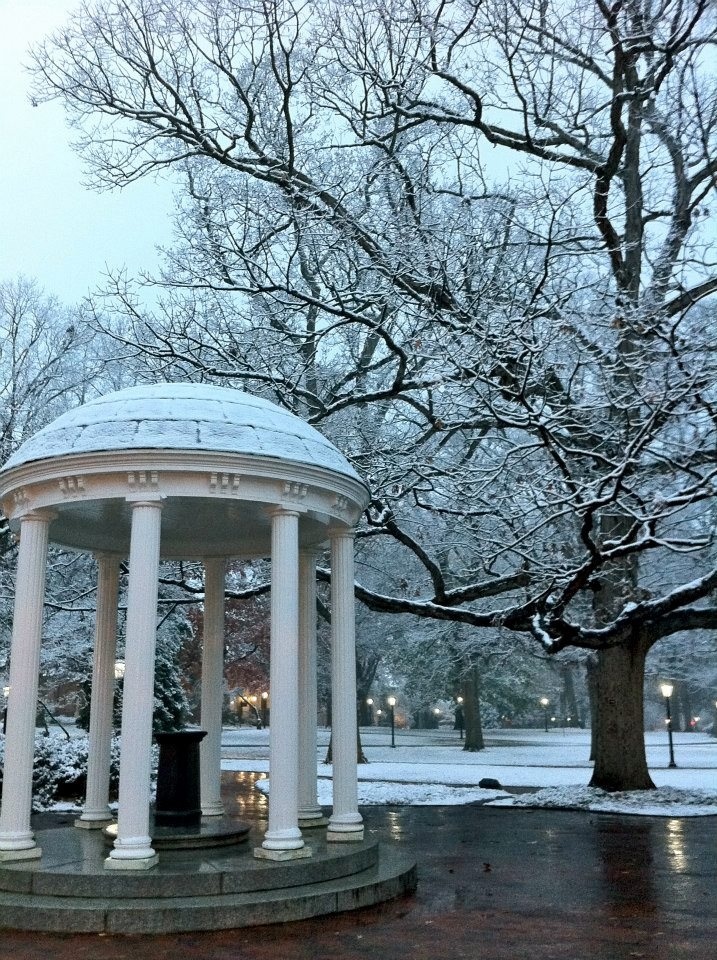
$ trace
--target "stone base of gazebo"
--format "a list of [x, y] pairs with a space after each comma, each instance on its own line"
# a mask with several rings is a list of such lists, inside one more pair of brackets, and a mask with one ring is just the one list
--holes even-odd
[[107, 847], [100, 832], [62, 828], [38, 831], [37, 838], [43, 850], [42, 861], [0, 864], [0, 927], [8, 929], [73, 932], [158, 933], [236, 928], [302, 919], [366, 907], [414, 891], [416, 883], [415, 862], [374, 841], [348, 845], [334, 845], [312, 836], [313, 857], [281, 863], [258, 860], [251, 854], [253, 845], [205, 850], [165, 851], [156, 867], [146, 872], [107, 871], [103, 865]]
[[[157, 824], [153, 816], [150, 816], [150, 832], [152, 847], [157, 850], [201, 849], [234, 845], [246, 842], [251, 828], [247, 823], [228, 816], [203, 818], [197, 824], [179, 825], [171, 825]], [[107, 842], [114, 842], [117, 836], [117, 823], [111, 823], [103, 828], [103, 835]]]

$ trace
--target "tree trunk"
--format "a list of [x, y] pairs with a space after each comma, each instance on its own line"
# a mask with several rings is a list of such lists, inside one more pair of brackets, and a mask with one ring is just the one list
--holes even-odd
[[480, 712], [480, 679], [477, 666], [473, 664], [463, 686], [465, 730], [464, 751], [475, 752], [485, 749]]
[[366, 702], [381, 659], [381, 654], [372, 653], [362, 656], [356, 655], [356, 669], [358, 716], [359, 725], [368, 726], [372, 725], [373, 717], [373, 708]]
[[572, 664], [561, 664], [560, 669], [560, 673], [562, 685], [561, 701], [566, 725], [570, 727], [580, 727], [582, 724], [576, 696], [573, 675], [573, 668]]
[[673, 729], [678, 729], [684, 732], [688, 732], [693, 729], [691, 722], [693, 716], [692, 693], [690, 685], [686, 680], [676, 681], [675, 688], [675, 693], [673, 696], [673, 705], [677, 706], [677, 711], [679, 715], [679, 720], [676, 724], [673, 719]]
[[625, 645], [599, 651], [596, 671], [596, 715], [595, 764], [590, 786], [612, 791], [655, 789], [647, 768], [644, 737], [643, 696], [645, 658], [650, 645], [643, 636], [636, 635]]
[[590, 725], [591, 739], [589, 760], [594, 761], [596, 756], [597, 748], [597, 732], [598, 724], [597, 715], [598, 711], [597, 684], [597, 679], [598, 667], [597, 658], [590, 656], [587, 660], [585, 665], [590, 714]]
[[[363, 750], [360, 733], [360, 729], [357, 728], [357, 764], [366, 764], [369, 762]], [[332, 764], [332, 746], [333, 734], [331, 734], [324, 763], [327, 764]]]
[[[598, 651], [595, 673], [596, 711], [594, 731], [595, 746], [594, 767], [590, 785], [609, 791], [655, 789], [647, 768], [644, 732], [644, 676], [646, 656], [652, 642], [646, 630], [635, 627], [624, 644]], [[597, 623], [608, 623], [616, 617], [625, 603], [635, 599], [638, 581], [638, 556], [625, 558], [601, 576], [599, 587], [593, 598]], [[606, 539], [625, 537], [630, 523], [629, 518], [618, 510], [614, 515], [605, 514], [600, 521], [601, 534]]]
[[358, 720], [359, 726], [371, 726], [373, 717], [372, 712], [372, 707], [366, 703], [366, 697], [364, 696], [358, 701]]

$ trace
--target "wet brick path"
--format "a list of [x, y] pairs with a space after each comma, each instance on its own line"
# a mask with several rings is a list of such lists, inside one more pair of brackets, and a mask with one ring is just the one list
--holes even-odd
[[463, 807], [370, 807], [363, 811], [372, 834], [413, 852], [419, 862], [419, 889], [415, 896], [360, 912], [279, 926], [210, 933], [127, 937], [0, 932], [0, 960], [264, 960], [488, 960], [619, 960], [643, 957], [653, 960], [717, 960], [717, 818], [651, 818], [467, 806]]

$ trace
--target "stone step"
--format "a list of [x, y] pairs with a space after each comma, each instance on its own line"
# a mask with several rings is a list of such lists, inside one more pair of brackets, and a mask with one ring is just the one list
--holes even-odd
[[[67, 896], [4, 891], [0, 893], [0, 928], [37, 931], [129, 933], [162, 933], [236, 928], [297, 920], [365, 907], [412, 892], [416, 885], [416, 865], [411, 859], [382, 845], [377, 851], [377, 861], [367, 868], [350, 875], [274, 889], [189, 895], [172, 895], [154, 899], [154, 895], [134, 896]], [[285, 864], [269, 864], [280, 870]], [[163, 883], [171, 873], [163, 873]]]
[[180, 897], [203, 897], [274, 890], [314, 884], [356, 874], [376, 866], [379, 858], [378, 843], [370, 840], [361, 843], [329, 844], [319, 837], [309, 837], [308, 845], [313, 848], [313, 856], [305, 859], [277, 862], [254, 859], [252, 851], [254, 843], [228, 848], [160, 852], [160, 863], [150, 871], [108, 871], [103, 866], [109, 847], [99, 831], [89, 832], [71, 828], [38, 831], [36, 837], [42, 852], [42, 859], [0, 864], [0, 891], [44, 897], [79, 898], [144, 898], [159, 900]]

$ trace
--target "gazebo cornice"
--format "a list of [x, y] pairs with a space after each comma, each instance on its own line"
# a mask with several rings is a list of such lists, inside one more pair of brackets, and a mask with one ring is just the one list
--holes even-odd
[[0, 496], [6, 516], [14, 522], [31, 509], [95, 500], [124, 499], [144, 491], [166, 496], [214, 498], [280, 504], [295, 503], [303, 511], [315, 511], [341, 523], [355, 524], [370, 498], [367, 488], [353, 478], [322, 467], [268, 456], [185, 450], [126, 450], [86, 452], [21, 464], [0, 474]]

